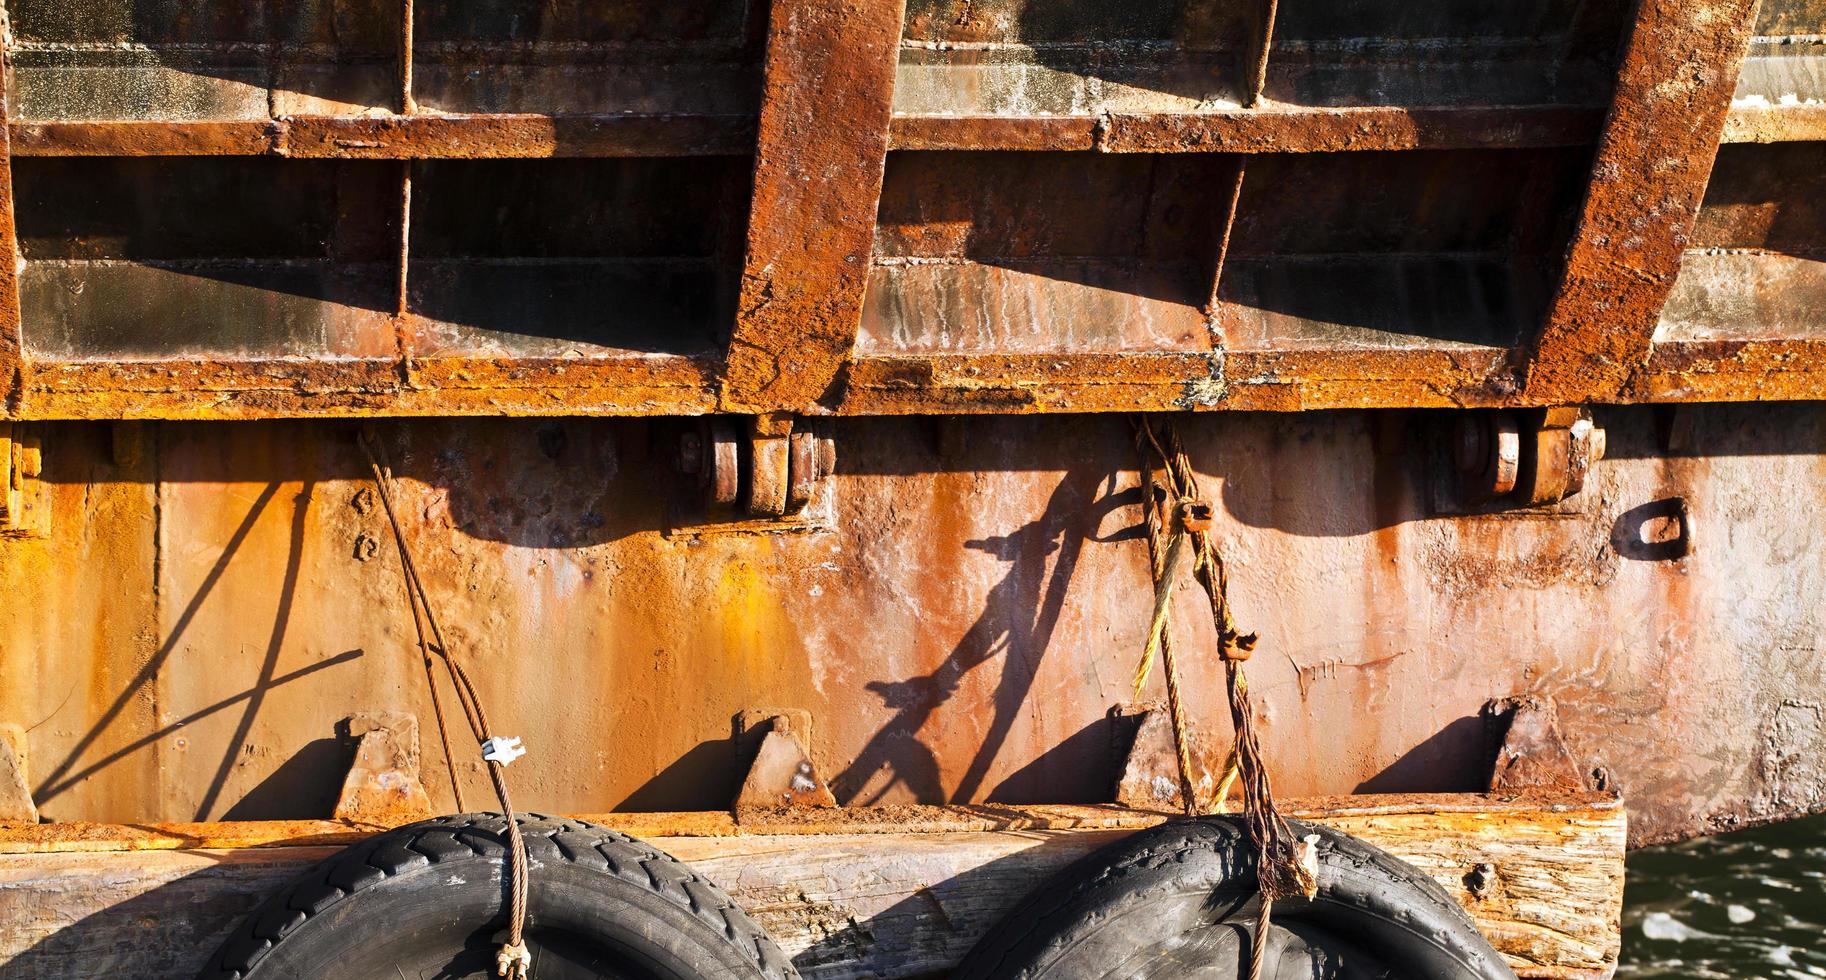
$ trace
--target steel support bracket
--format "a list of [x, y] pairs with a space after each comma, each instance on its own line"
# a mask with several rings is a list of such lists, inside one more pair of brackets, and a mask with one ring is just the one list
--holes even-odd
[[759, 733], [760, 741], [732, 808], [739, 818], [744, 811], [767, 810], [782, 808], [835, 807], [837, 803], [825, 780], [818, 773], [800, 733], [809, 737], [810, 715], [804, 711], [772, 712], [749, 711], [737, 717], [738, 739], [745, 733]]
[[42, 479], [42, 450], [37, 432], [28, 424], [0, 421], [0, 537], [43, 537], [49, 534], [50, 512], [48, 490]]
[[419, 730], [416, 715], [402, 712], [374, 712], [354, 715], [345, 721], [346, 735], [359, 740], [332, 817], [364, 824], [394, 825], [427, 818], [435, 814], [420, 778]]
[[[1113, 794], [1115, 803], [1128, 808], [1182, 812], [1185, 807], [1170, 717], [1165, 707], [1154, 703], [1116, 705], [1109, 713], [1119, 754], [1126, 757]], [[1197, 726], [1188, 726], [1195, 794], [1203, 801], [1211, 803], [1224, 773], [1220, 771], [1226, 752], [1219, 752], [1207, 733]], [[1126, 740], [1128, 745], [1124, 754], [1121, 743]]]
[[1604, 768], [1583, 766], [1565, 743], [1560, 729], [1557, 707], [1552, 699], [1536, 695], [1523, 695], [1489, 701], [1482, 712], [1488, 730], [1496, 742], [1488, 792], [1508, 794], [1526, 791], [1566, 792], [1608, 791], [1611, 780]]
[[39, 822], [39, 815], [31, 795], [25, 730], [17, 724], [0, 724], [0, 824], [7, 823], [35, 824]]

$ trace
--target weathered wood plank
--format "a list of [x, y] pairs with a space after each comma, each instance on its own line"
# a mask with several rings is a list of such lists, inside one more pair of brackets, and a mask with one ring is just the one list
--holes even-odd
[[[1016, 808], [908, 807], [894, 821], [840, 810], [821, 820], [782, 815], [745, 826], [815, 832], [749, 833], [721, 814], [617, 815], [629, 828], [645, 821], [662, 846], [729, 889], [778, 940], [808, 978], [902, 977], [946, 969], [1031, 890], [1059, 869], [1161, 816], [1096, 807]], [[1625, 812], [1614, 799], [1594, 796], [1538, 801], [1450, 795], [1429, 809], [1426, 797], [1340, 798], [1328, 809], [1303, 801], [1298, 811], [1373, 842], [1430, 873], [1466, 906], [1523, 977], [1601, 977], [1616, 963], [1625, 835]], [[190, 976], [241, 914], [333, 848], [293, 847], [68, 851], [0, 856], [0, 975], [49, 979], [128, 976], [149, 980]], [[1489, 885], [1473, 895], [1474, 871], [1487, 863]], [[994, 826], [999, 822], [1022, 829], [945, 829]], [[191, 840], [230, 839], [199, 832]]]

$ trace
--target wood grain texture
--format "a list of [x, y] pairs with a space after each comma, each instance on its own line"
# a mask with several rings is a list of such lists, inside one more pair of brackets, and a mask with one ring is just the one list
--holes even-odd
[[[807, 978], [907, 977], [946, 969], [1028, 893], [1066, 865], [1161, 817], [1131, 813], [1128, 825], [1047, 827], [1044, 819], [1017, 830], [941, 830], [971, 819], [932, 806], [912, 831], [852, 819], [844, 833], [746, 833], [711, 814], [669, 837], [665, 821], [650, 823], [663, 847], [729, 890], [781, 944]], [[1514, 799], [1443, 797], [1430, 809], [1424, 797], [1370, 798], [1325, 809], [1301, 802], [1300, 813], [1368, 840], [1428, 872], [1461, 901], [1522, 977], [1597, 978], [1614, 968], [1618, 950], [1625, 833], [1625, 810], [1613, 799], [1594, 796], [1534, 805]], [[15, 854], [0, 858], [0, 974], [49, 980], [129, 976], [146, 980], [189, 977], [241, 915], [294, 875], [334, 852], [324, 846], [81, 851]], [[1474, 897], [1469, 883], [1479, 865], [1489, 865], [1489, 886]]]

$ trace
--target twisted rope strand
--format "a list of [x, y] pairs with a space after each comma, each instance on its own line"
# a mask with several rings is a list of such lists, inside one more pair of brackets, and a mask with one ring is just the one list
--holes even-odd
[[1169, 713], [1174, 735], [1174, 746], [1184, 808], [1187, 816], [1197, 816], [1202, 810], [1198, 797], [1190, 752], [1188, 732], [1169, 623], [1172, 574], [1177, 567], [1185, 538], [1183, 533], [1176, 534], [1164, 553], [1161, 544], [1164, 520], [1151, 467], [1144, 466], [1142, 474], [1150, 564], [1155, 590], [1154, 616], [1150, 628], [1150, 640], [1136, 678], [1137, 698], [1152, 666], [1154, 652], [1157, 647], [1164, 663]]
[[[421, 580], [391, 495], [392, 471], [384, 462], [384, 452], [366, 432], [360, 440], [371, 465], [375, 484], [398, 548], [422, 656], [425, 660], [434, 709], [459, 809], [464, 808], [444, 717], [431, 666], [431, 652], [434, 648], [445, 666], [466, 721], [479, 746], [490, 739], [490, 728], [482, 702], [469, 676], [450, 650]], [[524, 926], [526, 913], [528, 864], [524, 839], [516, 819], [501, 762], [491, 760], [487, 763], [491, 781], [502, 810], [509, 844], [510, 915], [508, 940], [498, 958], [498, 972], [512, 980], [525, 980]], [[429, 626], [431, 643], [427, 643], [425, 626]]]
[[[1255, 712], [1243, 667], [1257, 641], [1256, 635], [1238, 633], [1227, 596], [1227, 568], [1210, 535], [1205, 530], [1178, 530], [1192, 539], [1195, 556], [1193, 575], [1206, 592], [1218, 641], [1218, 654], [1224, 665], [1228, 700], [1235, 736], [1235, 764], [1242, 787], [1246, 830], [1257, 851], [1257, 875], [1262, 904], [1252, 946], [1250, 977], [1258, 978], [1265, 956], [1274, 900], [1288, 895], [1313, 894], [1317, 882], [1300, 861], [1293, 832], [1275, 805], [1270, 779], [1255, 725]], [[1196, 473], [1175, 428], [1168, 422], [1164, 442], [1146, 417], [1136, 420], [1137, 442], [1141, 455], [1150, 555], [1159, 554], [1160, 519], [1155, 500], [1155, 469], [1161, 469], [1168, 498], [1177, 501], [1202, 500]], [[1184, 754], [1183, 719], [1174, 712], [1176, 747]], [[1169, 698], [1175, 700], [1176, 674], [1167, 659]], [[1157, 596], [1161, 588], [1159, 562], [1155, 562]], [[1170, 648], [1163, 633], [1161, 647], [1163, 654]]]

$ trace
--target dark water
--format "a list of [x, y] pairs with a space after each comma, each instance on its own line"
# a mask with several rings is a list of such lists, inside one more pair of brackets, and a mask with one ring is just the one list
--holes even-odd
[[1815, 818], [1630, 853], [1627, 866], [1621, 978], [1826, 978], [1826, 817]]

